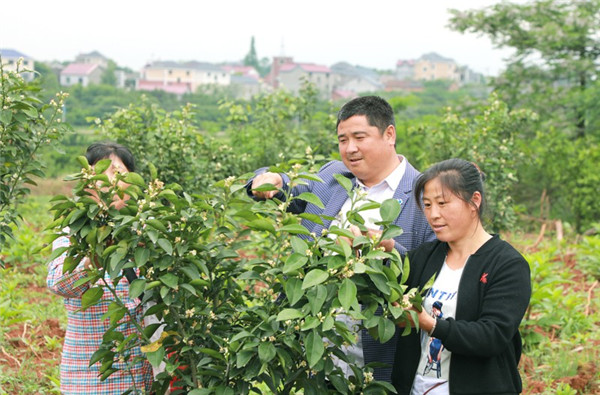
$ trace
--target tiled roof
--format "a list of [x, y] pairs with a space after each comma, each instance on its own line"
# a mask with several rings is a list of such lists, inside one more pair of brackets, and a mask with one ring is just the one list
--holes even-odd
[[404, 65], [413, 66], [415, 64], [415, 60], [398, 60], [396, 66], [400, 66]]
[[438, 54], [434, 52], [433, 52], [422, 55], [419, 60], [425, 60], [435, 62], [455, 63], [453, 59], [447, 58], [445, 58]]
[[83, 53], [78, 56], [85, 57], [98, 57], [106, 59], [106, 57], [97, 51], [93, 51], [87, 54]]
[[67, 66], [61, 71], [61, 75], [88, 75], [92, 73], [95, 69], [99, 67], [97, 64], [81, 63], [72, 63]]
[[13, 49], [9, 49], [3, 48], [1, 49], [0, 50], [0, 54], [2, 57], [9, 58], [18, 58], [22, 57], [25, 58], [29, 58], [28, 56], [20, 52]]
[[330, 73], [331, 69], [327, 66], [319, 65], [308, 63], [287, 63], [280, 66], [279, 72], [289, 72], [297, 68], [301, 68], [303, 71], [307, 72], [326, 73]]

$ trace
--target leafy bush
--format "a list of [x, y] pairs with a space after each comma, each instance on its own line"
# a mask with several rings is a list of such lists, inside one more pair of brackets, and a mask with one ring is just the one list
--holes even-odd
[[485, 185], [488, 196], [491, 228], [495, 231], [510, 229], [516, 219], [512, 197], [512, 190], [517, 180], [516, 164], [524, 159], [516, 148], [516, 140], [518, 131], [526, 124], [535, 118], [535, 114], [525, 110], [509, 110], [507, 105], [492, 95], [486, 104], [478, 108], [477, 114], [471, 117], [464, 117], [448, 108], [446, 115], [437, 124], [428, 126], [423, 130], [427, 137], [425, 141], [425, 150], [431, 163], [449, 158], [458, 157], [475, 162], [486, 175]]
[[[113, 280], [91, 288], [81, 297], [85, 308], [95, 304], [107, 290], [114, 294], [113, 286], [122, 276], [122, 269], [138, 267], [142, 276], [130, 284], [130, 295], [156, 304], [146, 314], [155, 314], [162, 323], [142, 328], [138, 322], [139, 336], [126, 338], [116, 330], [127, 310], [119, 299], [110, 307], [108, 316], [114, 325], [104, 337], [104, 344], [94, 355], [91, 362], [100, 361], [106, 374], [110, 374], [113, 361], [135, 345], [140, 345], [153, 365], [166, 362], [165, 371], [158, 376], [154, 388], [161, 394], [175, 377], [175, 386], [190, 394], [246, 394], [263, 386], [275, 393], [288, 394], [303, 389], [305, 394], [318, 394], [334, 388], [338, 393], [377, 393], [394, 390], [389, 384], [373, 380], [371, 367], [360, 368], [348, 360], [355, 375], [348, 379], [334, 364], [334, 359], [347, 360], [341, 346], [355, 343], [357, 333], [336, 318], [343, 313], [361, 321], [373, 336], [384, 343], [394, 335], [397, 322], [406, 322], [409, 313], [403, 307], [422, 304], [421, 294], [411, 289], [409, 300], [401, 299], [407, 288], [401, 283], [408, 277], [407, 262], [403, 265], [398, 252], [386, 253], [374, 247], [378, 241], [363, 237], [354, 238], [353, 246], [328, 237], [311, 235], [299, 223], [300, 217], [286, 212], [287, 205], [297, 198], [322, 205], [316, 196], [308, 193], [287, 197], [287, 202], [270, 201], [256, 202], [245, 195], [245, 177], [231, 177], [216, 183], [210, 194], [194, 197], [180, 190], [177, 185], [166, 186], [156, 178], [157, 172], [149, 165], [152, 181], [147, 184], [135, 173], [120, 175], [112, 183], [102, 172], [109, 164], [108, 160], [99, 161], [93, 170], [81, 157], [82, 172], [73, 177], [78, 180], [74, 198], [59, 196], [53, 199], [56, 219], [51, 226], [68, 231], [71, 247], [54, 250], [51, 259], [66, 251], [65, 271], [73, 270], [84, 255], [97, 261], [100, 269], [90, 271], [87, 281], [94, 284], [108, 273]], [[392, 223], [401, 208], [394, 199], [382, 203], [363, 206], [361, 210], [380, 207], [385, 239], [402, 231]], [[273, 171], [286, 171], [293, 184], [318, 177], [308, 172], [315, 164], [310, 160], [282, 165]], [[111, 206], [112, 195], [126, 193], [132, 197], [120, 212]], [[332, 227], [330, 234], [353, 237], [348, 230]], [[149, 338], [162, 325], [163, 332], [158, 341], [150, 343]], [[132, 185], [122, 192], [116, 185], [120, 179]], [[352, 184], [342, 177], [339, 181], [349, 192]], [[100, 201], [91, 198], [89, 190], [94, 190]], [[360, 224], [358, 212], [349, 216]], [[378, 307], [383, 308], [383, 315], [374, 314]]]

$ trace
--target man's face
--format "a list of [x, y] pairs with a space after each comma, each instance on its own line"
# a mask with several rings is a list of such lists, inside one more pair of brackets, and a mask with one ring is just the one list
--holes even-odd
[[369, 124], [366, 115], [355, 115], [339, 123], [337, 131], [340, 156], [343, 162], [352, 173], [368, 187], [375, 185], [387, 177], [398, 163], [394, 145], [395, 141], [395, 128], [391, 125], [381, 134], [378, 128]]

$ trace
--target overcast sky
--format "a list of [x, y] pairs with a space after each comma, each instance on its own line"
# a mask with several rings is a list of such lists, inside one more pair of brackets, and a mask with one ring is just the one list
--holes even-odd
[[503, 67], [503, 60], [511, 51], [494, 49], [488, 38], [454, 32], [446, 27], [449, 19], [448, 8], [465, 9], [481, 8], [496, 3], [501, 0], [318, 0], [287, 1], [283, 0], [171, 0], [167, 1], [145, 0], [106, 0], [99, 2], [80, 0], [32, 0], [26, 1], [6, 0], [0, 8], [0, 48], [15, 49], [37, 60], [71, 61], [78, 54], [96, 50], [123, 66], [138, 70], [151, 60], [195, 60], [215, 63], [241, 60], [249, 50], [251, 37], [255, 36], [255, 46], [259, 58], [283, 55], [294, 57], [294, 61], [330, 65], [340, 61], [380, 69], [393, 69], [398, 59], [415, 59], [425, 53], [434, 52], [488, 75], [496, 75]]

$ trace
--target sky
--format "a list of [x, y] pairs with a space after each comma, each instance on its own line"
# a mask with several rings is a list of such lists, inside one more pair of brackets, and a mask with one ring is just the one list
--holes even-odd
[[356, 65], [384, 70], [394, 69], [398, 60], [415, 59], [426, 53], [435, 52], [485, 75], [495, 75], [504, 68], [504, 59], [512, 53], [507, 49], [495, 49], [489, 39], [470, 33], [463, 34], [450, 30], [447, 26], [450, 15], [448, 9], [479, 9], [496, 3], [501, 0], [306, 0], [299, 1], [273, 0], [117, 0], [95, 2], [80, 0], [30, 0], [26, 2], [7, 0], [0, 6], [0, 48], [14, 49], [40, 61], [73, 61], [78, 54], [97, 51], [121, 65], [138, 71], [148, 62], [160, 60], [187, 61], [192, 60], [214, 63], [240, 61], [248, 53], [253, 36], [258, 57], [291, 56], [295, 61], [330, 66], [341, 61]]

